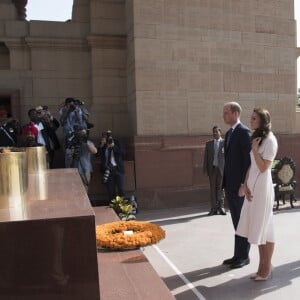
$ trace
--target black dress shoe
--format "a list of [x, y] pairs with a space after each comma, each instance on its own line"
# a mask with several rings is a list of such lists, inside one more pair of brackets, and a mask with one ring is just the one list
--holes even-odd
[[217, 210], [215, 209], [211, 209], [209, 213], [206, 215], [210, 216], [215, 215], [217, 214]]
[[239, 259], [233, 256], [232, 258], [227, 259], [223, 261], [223, 265], [231, 265], [237, 261]]
[[223, 208], [219, 208], [218, 210], [218, 214], [221, 215], [226, 215], [226, 212]]
[[235, 262], [230, 265], [231, 270], [232, 269], [241, 268], [249, 264], [250, 263], [250, 259], [248, 258], [246, 259], [239, 259], [235, 261]]

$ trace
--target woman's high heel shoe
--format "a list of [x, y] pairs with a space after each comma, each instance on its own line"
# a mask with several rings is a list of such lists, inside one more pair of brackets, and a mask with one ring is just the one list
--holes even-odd
[[270, 272], [267, 276], [263, 277], [259, 275], [256, 276], [252, 279], [255, 281], [265, 281], [271, 278], [272, 278], [273, 274], [273, 269], [274, 269], [272, 265], [271, 268]]
[[263, 276], [257, 275], [254, 279], [254, 281], [265, 281], [269, 279], [270, 278], [272, 278], [272, 273], [270, 273], [265, 277], [261, 277]]

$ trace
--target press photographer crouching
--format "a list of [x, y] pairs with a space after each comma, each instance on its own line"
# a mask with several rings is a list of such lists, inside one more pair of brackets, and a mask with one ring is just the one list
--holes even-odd
[[88, 192], [88, 188], [90, 183], [92, 170], [93, 172], [91, 158], [92, 160], [92, 154], [97, 154], [97, 149], [92, 141], [88, 140], [88, 130], [82, 127], [78, 126], [74, 126], [74, 130], [66, 136], [65, 145], [65, 149], [66, 153], [65, 158], [65, 162], [66, 168], [77, 168], [80, 175], [82, 181], [87, 192]]
[[103, 174], [103, 183], [106, 185], [108, 193], [108, 200], [107, 204], [118, 195], [119, 196], [124, 196], [124, 164], [123, 159], [125, 152], [122, 143], [117, 139], [113, 138], [112, 133], [109, 129], [108, 131], [102, 133], [99, 149], [99, 153], [101, 166], [101, 170]]

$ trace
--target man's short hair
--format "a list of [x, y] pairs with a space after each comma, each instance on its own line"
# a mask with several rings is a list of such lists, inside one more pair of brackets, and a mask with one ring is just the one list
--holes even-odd
[[221, 128], [217, 125], [214, 125], [212, 129], [214, 131], [216, 129], [220, 132], [222, 132]]
[[73, 102], [74, 102], [74, 98], [70, 97], [69, 97], [65, 99], [65, 104], [67, 104]]
[[32, 108], [28, 110], [28, 116], [32, 115], [31, 114], [31, 112], [34, 112], [32, 111], [36, 112], [36, 109], [34, 108]]
[[234, 102], [228, 102], [224, 104], [224, 108], [225, 106], [229, 106], [232, 113], [237, 112], [238, 112], [239, 116], [241, 114], [242, 110], [241, 105], [240, 107], [239, 103], [232, 101]]

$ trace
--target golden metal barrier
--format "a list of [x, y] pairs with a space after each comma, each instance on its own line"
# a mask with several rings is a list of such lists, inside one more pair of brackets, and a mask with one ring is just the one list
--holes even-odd
[[27, 156], [25, 150], [21, 148], [19, 149], [13, 149], [8, 153], [0, 153], [0, 208], [5, 208], [14, 207], [18, 206], [22, 204], [22, 200], [26, 191], [28, 187]]
[[47, 168], [46, 154], [46, 150], [44, 146], [40, 146], [36, 147], [27, 147], [26, 150], [28, 162], [28, 172], [29, 174], [36, 173], [44, 172]]

